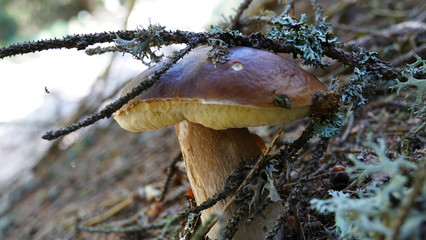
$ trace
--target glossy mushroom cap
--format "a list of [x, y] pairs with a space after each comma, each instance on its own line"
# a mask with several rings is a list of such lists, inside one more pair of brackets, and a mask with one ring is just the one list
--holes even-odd
[[[193, 50], [179, 61], [171, 68], [150, 88], [124, 106], [113, 115], [121, 127], [127, 130], [136, 132], [161, 128], [178, 123], [186, 119], [192, 122], [217, 130], [232, 128], [240, 128], [250, 126], [272, 125], [281, 124], [308, 116], [309, 109], [315, 91], [325, 91], [326, 87], [315, 77], [301, 68], [294, 62], [270, 52], [246, 47], [236, 47], [229, 50], [228, 56], [229, 60], [223, 64], [219, 63], [215, 65], [207, 59], [207, 54], [211, 47], [205, 46]], [[139, 74], [124, 88], [122, 95], [126, 94], [147, 78], [157, 69], [161, 67], [161, 63]], [[291, 108], [280, 107], [276, 102], [276, 96], [283, 96], [284, 93], [289, 99]]]

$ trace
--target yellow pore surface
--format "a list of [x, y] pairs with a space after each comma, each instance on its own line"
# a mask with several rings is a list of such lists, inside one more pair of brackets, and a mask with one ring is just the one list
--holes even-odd
[[277, 125], [306, 117], [309, 111], [309, 106], [305, 107], [287, 109], [279, 107], [275, 108], [261, 108], [252, 106], [238, 105], [229, 103], [225, 104], [215, 103], [210, 102], [204, 103], [198, 100], [168, 99], [152, 100], [136, 100], [126, 105], [114, 114], [115, 119], [123, 129], [134, 132], [159, 129], [176, 124], [186, 119], [192, 122], [217, 130], [221, 130], [231, 128], [240, 128], [252, 126]]

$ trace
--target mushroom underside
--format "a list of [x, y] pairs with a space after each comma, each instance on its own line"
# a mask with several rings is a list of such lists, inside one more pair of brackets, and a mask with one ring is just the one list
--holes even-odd
[[222, 130], [230, 128], [239, 128], [251, 126], [276, 125], [302, 118], [308, 115], [309, 107], [289, 108], [276, 107], [274, 108], [262, 108], [253, 106], [207, 102], [196, 100], [172, 99], [161, 99], [159, 100], [137, 100], [130, 103], [123, 109], [114, 114], [114, 117], [121, 127], [129, 131], [137, 132], [155, 129], [161, 129], [170, 125], [176, 124], [184, 120], [188, 120], [192, 122], [201, 124], [206, 127], [217, 130]]

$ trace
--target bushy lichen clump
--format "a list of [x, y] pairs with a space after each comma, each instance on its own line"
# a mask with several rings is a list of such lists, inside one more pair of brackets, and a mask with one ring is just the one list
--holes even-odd
[[[360, 68], [354, 67], [354, 74], [351, 78], [350, 84], [342, 90], [341, 99], [342, 103], [343, 103], [331, 117], [316, 119], [315, 126], [315, 134], [319, 134], [319, 136], [329, 138], [338, 134], [339, 134], [345, 118], [348, 112], [357, 110], [356, 109], [360, 106], [367, 103], [369, 98], [375, 91], [376, 83], [383, 76], [378, 73], [373, 71], [368, 71], [365, 65], [369, 59], [374, 58], [376, 54], [375, 52], [368, 52], [366, 49], [360, 48], [358, 54], [361, 58], [360, 62], [363, 66]], [[338, 91], [338, 87], [337, 80], [330, 83], [329, 91]]]
[[117, 34], [117, 38], [113, 40], [115, 40], [117, 48], [124, 52], [130, 53], [136, 58], [142, 61], [145, 65], [150, 66], [154, 63], [158, 62], [162, 59], [163, 55], [162, 54], [158, 55], [151, 49], [154, 47], [160, 49], [163, 43], [163, 40], [160, 33], [164, 31], [165, 27], [158, 25], [150, 25], [147, 29], [142, 28], [138, 28], [136, 33], [136, 37], [131, 40], [127, 40], [121, 39]]
[[343, 91], [342, 98], [343, 101], [346, 106], [350, 106], [354, 111], [359, 106], [365, 104], [368, 100], [369, 96], [374, 93], [376, 84], [375, 83], [381, 76], [378, 74], [368, 71], [364, 68], [360, 69], [355, 67], [354, 70], [354, 75], [351, 79], [350, 85]]
[[351, 79], [350, 83], [344, 90], [342, 96], [342, 100], [345, 106], [349, 110], [356, 110], [358, 106], [365, 104], [368, 100], [370, 95], [374, 94], [375, 89], [377, 81], [382, 78], [382, 75], [376, 72], [367, 70], [367, 63], [370, 59], [374, 59], [377, 54], [376, 52], [370, 52], [363, 48], [357, 49], [357, 55], [361, 58], [359, 62], [362, 66], [360, 68], [354, 67], [354, 75]]
[[341, 113], [337, 113], [332, 116], [327, 118], [322, 118], [316, 119], [315, 124], [314, 134], [318, 134], [320, 137], [329, 138], [330, 138], [340, 133], [341, 128], [343, 123], [344, 117], [345, 116]]
[[405, 88], [410, 91], [408, 95], [415, 98], [415, 102], [411, 102], [409, 98], [407, 98], [407, 105], [409, 106], [412, 113], [421, 120], [426, 121], [426, 106], [425, 102], [426, 94], [426, 79], [418, 79], [413, 76], [419, 72], [426, 74], [426, 60], [422, 60], [418, 55], [414, 54], [417, 61], [411, 64], [407, 64], [408, 68], [402, 72], [402, 76], [407, 80], [402, 82], [400, 79], [396, 79], [396, 84], [392, 88], [397, 90], [397, 94], [400, 94], [401, 89]]
[[[373, 181], [368, 184], [362, 189], [358, 189], [356, 196], [340, 191], [330, 191], [331, 198], [324, 200], [315, 199], [311, 201], [312, 207], [324, 214], [335, 214], [335, 227], [332, 231], [341, 239], [421, 239], [421, 229], [425, 227], [426, 219], [426, 187], [424, 183], [425, 175], [425, 167], [418, 167], [425, 163], [416, 164], [406, 160], [401, 156], [391, 161], [385, 154], [386, 147], [383, 139], [378, 140], [379, 144], [373, 143], [370, 134], [368, 141], [365, 145], [373, 150], [376, 154], [377, 158], [377, 162], [373, 164], [368, 164], [359, 157], [352, 156], [351, 159], [354, 163], [353, 167], [348, 168], [348, 172], [351, 177], [357, 177], [359, 182], [365, 181], [366, 177], [378, 173], [384, 174], [389, 177], [389, 181]], [[415, 181], [420, 181], [420, 189], [414, 189]], [[421, 192], [415, 196], [409, 196], [416, 190]], [[414, 201], [410, 208], [410, 200]], [[401, 219], [404, 215], [405, 210], [405, 219]]]
[[328, 30], [328, 25], [324, 23], [320, 23], [316, 25], [306, 25], [307, 19], [306, 14], [302, 14], [300, 21], [297, 20], [288, 15], [273, 20], [272, 22], [275, 26], [268, 30], [267, 37], [274, 39], [283, 39], [289, 43], [293, 44], [293, 46], [302, 52], [302, 56], [304, 60], [303, 64], [316, 66], [316, 67], [329, 65], [329, 62], [323, 62], [324, 49], [330, 46], [334, 46], [338, 44], [337, 37], [334, 37]]

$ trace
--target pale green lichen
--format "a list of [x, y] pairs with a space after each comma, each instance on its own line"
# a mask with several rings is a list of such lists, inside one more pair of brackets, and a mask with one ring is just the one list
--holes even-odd
[[[209, 45], [213, 47], [207, 54], [207, 55], [211, 62], [215, 65], [218, 63], [224, 63], [229, 60], [228, 53], [230, 46], [222, 40], [221, 39], [212, 37], [208, 39], [208, 41]], [[233, 30], [225, 31], [218, 27], [215, 27], [211, 26], [211, 30], [208, 32], [213, 35], [218, 34], [228, 34], [235, 38], [244, 36], [237, 30]]]
[[306, 25], [307, 19], [306, 14], [302, 14], [300, 21], [297, 20], [288, 15], [274, 19], [272, 22], [274, 25], [267, 33], [267, 37], [273, 39], [282, 39], [289, 43], [302, 52], [302, 56], [304, 60], [304, 65], [322, 66], [326, 66], [331, 63], [323, 61], [324, 51], [327, 47], [338, 45], [338, 40], [328, 30], [328, 25], [324, 23], [320, 23], [316, 25]]
[[328, 138], [330, 138], [340, 133], [341, 128], [343, 123], [344, 115], [345, 114], [337, 113], [330, 117], [316, 119], [314, 123], [315, 124], [314, 133], [315, 134], [317, 134], [321, 137]]
[[216, 66], [217, 63], [224, 63], [229, 60], [228, 54], [229, 50], [228, 46], [227, 45], [224, 41], [220, 39], [210, 38], [209, 40], [208, 38], [209, 45], [213, 47], [207, 54], [208, 59]]
[[[410, 194], [413, 190], [409, 180], [418, 174], [419, 167], [415, 164], [406, 160], [401, 156], [393, 160], [389, 159], [386, 155], [386, 146], [383, 139], [378, 139], [378, 144], [373, 143], [371, 133], [368, 137], [368, 142], [364, 145], [370, 148], [375, 152], [377, 159], [375, 163], [369, 164], [354, 156], [350, 157], [355, 165], [347, 170], [351, 177], [357, 177], [359, 181], [363, 181], [366, 177], [376, 173], [384, 174], [389, 177], [390, 181], [371, 182], [361, 189], [357, 189], [357, 196], [351, 196], [350, 194], [339, 191], [330, 191], [331, 198], [324, 200], [315, 199], [311, 201], [312, 207], [323, 214], [335, 214], [335, 224], [334, 229], [330, 230], [337, 235], [339, 239], [392, 239], [393, 235], [398, 227], [397, 224], [400, 213], [407, 202]], [[399, 229], [399, 233], [395, 239], [407, 239], [420, 240], [422, 236], [420, 232], [426, 221], [426, 186], [423, 184], [420, 194], [415, 198], [416, 204], [409, 211], [407, 217]]]
[[[426, 74], [426, 60], [422, 60], [418, 55], [414, 54], [416, 61], [411, 64], [407, 64], [408, 68], [403, 71], [402, 75], [407, 81], [401, 81], [400, 79], [396, 79], [396, 84], [390, 88], [397, 90], [397, 94], [400, 95], [402, 89], [406, 89], [409, 91], [406, 98], [408, 107], [409, 106], [412, 113], [421, 120], [426, 121], [426, 79], [418, 79], [414, 77], [417, 73], [421, 73]], [[413, 102], [410, 97], [416, 98]]]
[[146, 65], [150, 67], [153, 63], [157, 63], [161, 60], [163, 56], [162, 54], [158, 55], [156, 54], [156, 50], [153, 51], [153, 48], [157, 48], [158, 51], [163, 44], [163, 40], [160, 33], [164, 31], [165, 27], [158, 25], [151, 25], [146, 29], [142, 28], [138, 28], [136, 32], [136, 37], [131, 40], [122, 39], [118, 36], [114, 41], [116, 42], [117, 48], [124, 52], [130, 53], [136, 58], [142, 61]]
[[[359, 62], [363, 66], [360, 68], [354, 67], [354, 73], [348, 86], [342, 91], [341, 100], [343, 103], [337, 110], [335, 114], [330, 117], [316, 119], [314, 123], [315, 127], [314, 133], [319, 135], [321, 137], [329, 138], [339, 134], [345, 118], [348, 112], [356, 110], [360, 106], [367, 103], [370, 96], [374, 94], [377, 82], [381, 79], [382, 75], [376, 72], [367, 70], [366, 65], [369, 60], [375, 58], [376, 52], [369, 52], [363, 48], [357, 49], [357, 54], [360, 58]], [[337, 79], [332, 79], [328, 88], [329, 91], [337, 91], [339, 87]]]
[[[277, 202], [282, 200], [279, 195], [275, 185], [276, 185], [274, 176], [274, 173], [278, 171], [272, 166], [268, 166], [260, 172], [259, 176], [257, 177], [243, 188], [243, 196], [236, 200], [241, 200], [246, 197], [250, 198], [249, 207], [250, 211], [254, 209], [257, 212], [261, 206], [262, 201], [268, 200], [272, 202]], [[266, 176], [266, 180], [264, 177], [262, 176]]]
[[367, 71], [365, 68], [360, 69], [355, 67], [354, 71], [354, 75], [351, 79], [349, 86], [344, 89], [342, 96], [342, 100], [346, 106], [350, 106], [355, 110], [359, 106], [365, 104], [368, 100], [369, 96], [373, 94], [376, 86], [375, 82], [382, 77], [380, 76], [382, 75]]

